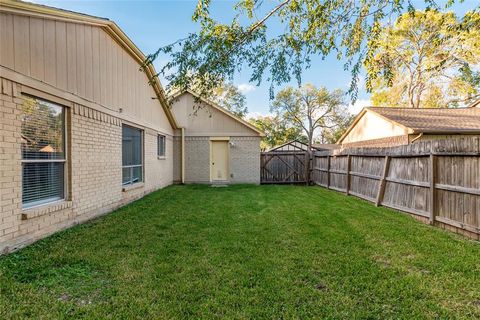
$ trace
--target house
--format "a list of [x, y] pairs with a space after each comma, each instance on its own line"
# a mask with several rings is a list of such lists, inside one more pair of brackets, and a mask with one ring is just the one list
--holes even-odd
[[[301, 152], [306, 151], [308, 150], [308, 146], [307, 144], [297, 140], [292, 140], [267, 150], [267, 152], [288, 152], [293, 151], [293, 152], [297, 151]], [[312, 147], [313, 151], [323, 151], [337, 149], [341, 147], [335, 144], [313, 144]]]
[[181, 135], [175, 135], [174, 140], [175, 149], [174, 158], [174, 181], [188, 183], [260, 183], [260, 143], [263, 133], [251, 124], [238, 117], [211, 101], [202, 97], [190, 90], [184, 90], [173, 94], [171, 98], [172, 102], [171, 109], [178, 124], [184, 132], [184, 163], [180, 162], [181, 152]]
[[341, 137], [337, 143], [344, 147], [387, 147], [405, 145], [419, 141], [438, 139], [445, 139], [453, 136], [464, 135], [480, 135], [480, 112], [479, 103], [476, 103], [467, 108], [449, 109], [424, 109], [369, 107], [363, 109], [355, 119], [352, 124]]
[[0, 230], [0, 254], [16, 249], [58, 231], [108, 212], [174, 182], [259, 182], [259, 154], [260, 132], [212, 103], [208, 108], [211, 112], [210, 123], [201, 113], [196, 119], [189, 115], [193, 107], [187, 93], [179, 96], [179, 102], [171, 109], [154, 69], [151, 65], [143, 72], [138, 71], [146, 57], [114, 22], [106, 19], [40, 5], [10, 0], [1, 0], [0, 5]]

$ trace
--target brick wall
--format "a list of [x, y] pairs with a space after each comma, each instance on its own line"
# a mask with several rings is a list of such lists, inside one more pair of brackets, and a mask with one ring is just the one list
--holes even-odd
[[185, 137], [185, 183], [210, 183], [210, 147], [209, 137]]
[[[229, 174], [231, 183], [260, 183], [260, 137], [231, 137], [230, 142], [234, 145], [229, 145], [230, 155], [230, 172]], [[210, 183], [210, 137], [185, 137], [185, 183]]]
[[111, 211], [152, 191], [171, 184], [173, 179], [173, 143], [171, 135], [166, 138], [166, 157], [161, 159], [157, 158], [157, 131], [150, 129], [144, 129], [144, 183], [128, 191], [123, 191], [121, 186], [122, 172], [121, 167], [122, 119], [76, 104], [67, 109], [67, 139], [68, 195], [65, 201], [34, 208], [23, 210], [21, 201], [22, 187], [21, 148], [21, 106], [23, 102], [20, 85], [4, 79], [0, 79], [0, 195], [0, 254], [6, 253], [33, 242], [55, 232]]
[[230, 172], [233, 176], [231, 178], [233, 183], [249, 183], [260, 184], [260, 137], [232, 137], [230, 141], [234, 144], [230, 149], [230, 157], [231, 165]]

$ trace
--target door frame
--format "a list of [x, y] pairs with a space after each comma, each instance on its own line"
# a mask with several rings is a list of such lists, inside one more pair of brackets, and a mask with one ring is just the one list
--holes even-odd
[[[209, 146], [210, 150], [209, 155], [209, 172], [210, 182], [222, 182], [222, 181], [226, 182], [230, 182], [230, 145], [229, 140], [230, 142], [230, 137], [226, 137], [224, 136], [222, 137], [210, 137], [209, 142]], [[214, 181], [212, 178], [212, 167], [213, 151], [213, 147], [212, 142], [226, 142], [227, 146], [226, 160], [227, 162], [227, 169], [226, 176], [227, 174], [226, 180], [216, 180]]]

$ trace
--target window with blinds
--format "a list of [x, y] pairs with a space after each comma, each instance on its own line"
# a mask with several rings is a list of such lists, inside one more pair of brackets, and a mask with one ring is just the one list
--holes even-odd
[[166, 153], [165, 151], [166, 143], [166, 137], [163, 135], [158, 135], [157, 140], [157, 155], [160, 157], [165, 157]]
[[141, 182], [143, 181], [143, 163], [142, 130], [124, 125], [122, 128], [122, 185], [129, 185]]
[[66, 160], [65, 147], [65, 116], [63, 107], [37, 98], [29, 97], [25, 97], [22, 107], [21, 141], [22, 161], [22, 203], [24, 208], [30, 207], [64, 199], [65, 197], [65, 164]]

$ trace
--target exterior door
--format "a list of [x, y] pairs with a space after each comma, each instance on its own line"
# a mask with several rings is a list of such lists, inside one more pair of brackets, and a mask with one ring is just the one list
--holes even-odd
[[228, 141], [211, 141], [211, 181], [228, 181]]

